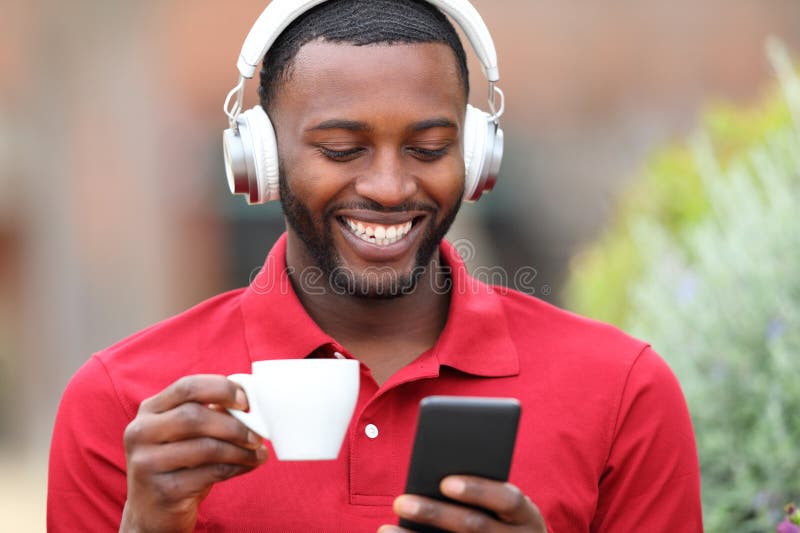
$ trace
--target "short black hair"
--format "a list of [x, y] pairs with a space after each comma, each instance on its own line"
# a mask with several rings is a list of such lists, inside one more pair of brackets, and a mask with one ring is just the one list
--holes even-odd
[[312, 41], [319, 39], [330, 42], [352, 44], [358, 46], [382, 44], [442, 43], [451, 47], [455, 54], [462, 83], [467, 97], [469, 93], [469, 78], [466, 54], [456, 31], [446, 16], [429, 2], [421, 0], [331, 0], [313, 8], [291, 23], [281, 34], [266, 54], [260, 75], [259, 95], [263, 109], [268, 110], [277, 87], [289, 78], [292, 62], [302, 46]]

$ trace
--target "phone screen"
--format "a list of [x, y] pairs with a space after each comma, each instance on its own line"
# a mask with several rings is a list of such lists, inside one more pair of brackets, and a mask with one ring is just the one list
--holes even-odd
[[[439, 491], [440, 480], [451, 474], [472, 475], [502, 481], [508, 480], [521, 408], [518, 400], [510, 398], [496, 398], [441, 396], [430, 396], [421, 401], [417, 428], [406, 486], [406, 493], [421, 495], [446, 501], [451, 501]], [[440, 532], [441, 530], [400, 519], [400, 526], [420, 532]]]

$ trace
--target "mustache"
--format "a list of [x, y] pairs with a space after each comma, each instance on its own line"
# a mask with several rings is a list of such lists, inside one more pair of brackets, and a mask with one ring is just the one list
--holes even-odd
[[419, 211], [433, 213], [437, 211], [436, 206], [432, 204], [423, 202], [405, 202], [396, 206], [384, 206], [377, 202], [367, 199], [337, 204], [329, 206], [326, 210], [326, 216], [330, 216], [333, 213], [339, 210], [364, 210], [385, 213], [399, 213], [411, 211]]

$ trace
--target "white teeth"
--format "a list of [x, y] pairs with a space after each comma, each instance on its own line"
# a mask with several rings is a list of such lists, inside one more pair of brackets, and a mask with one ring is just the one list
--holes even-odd
[[386, 246], [394, 243], [405, 237], [411, 229], [413, 225], [412, 221], [401, 224], [388, 226], [377, 224], [373, 224], [344, 217], [344, 220], [353, 233], [364, 241], [382, 246]]

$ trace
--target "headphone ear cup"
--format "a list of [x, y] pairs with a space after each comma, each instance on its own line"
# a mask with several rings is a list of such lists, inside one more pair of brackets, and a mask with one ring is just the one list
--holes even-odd
[[470, 201], [474, 199], [481, 178], [486, 150], [487, 136], [487, 122], [488, 118], [486, 114], [473, 106], [467, 104], [464, 132], [465, 185], [464, 192], [464, 199]]
[[277, 141], [273, 126], [268, 116], [261, 107], [257, 105], [242, 114], [252, 142], [252, 154], [258, 190], [257, 195], [257, 201], [250, 203], [262, 203], [279, 198], [279, 169], [277, 145]]

